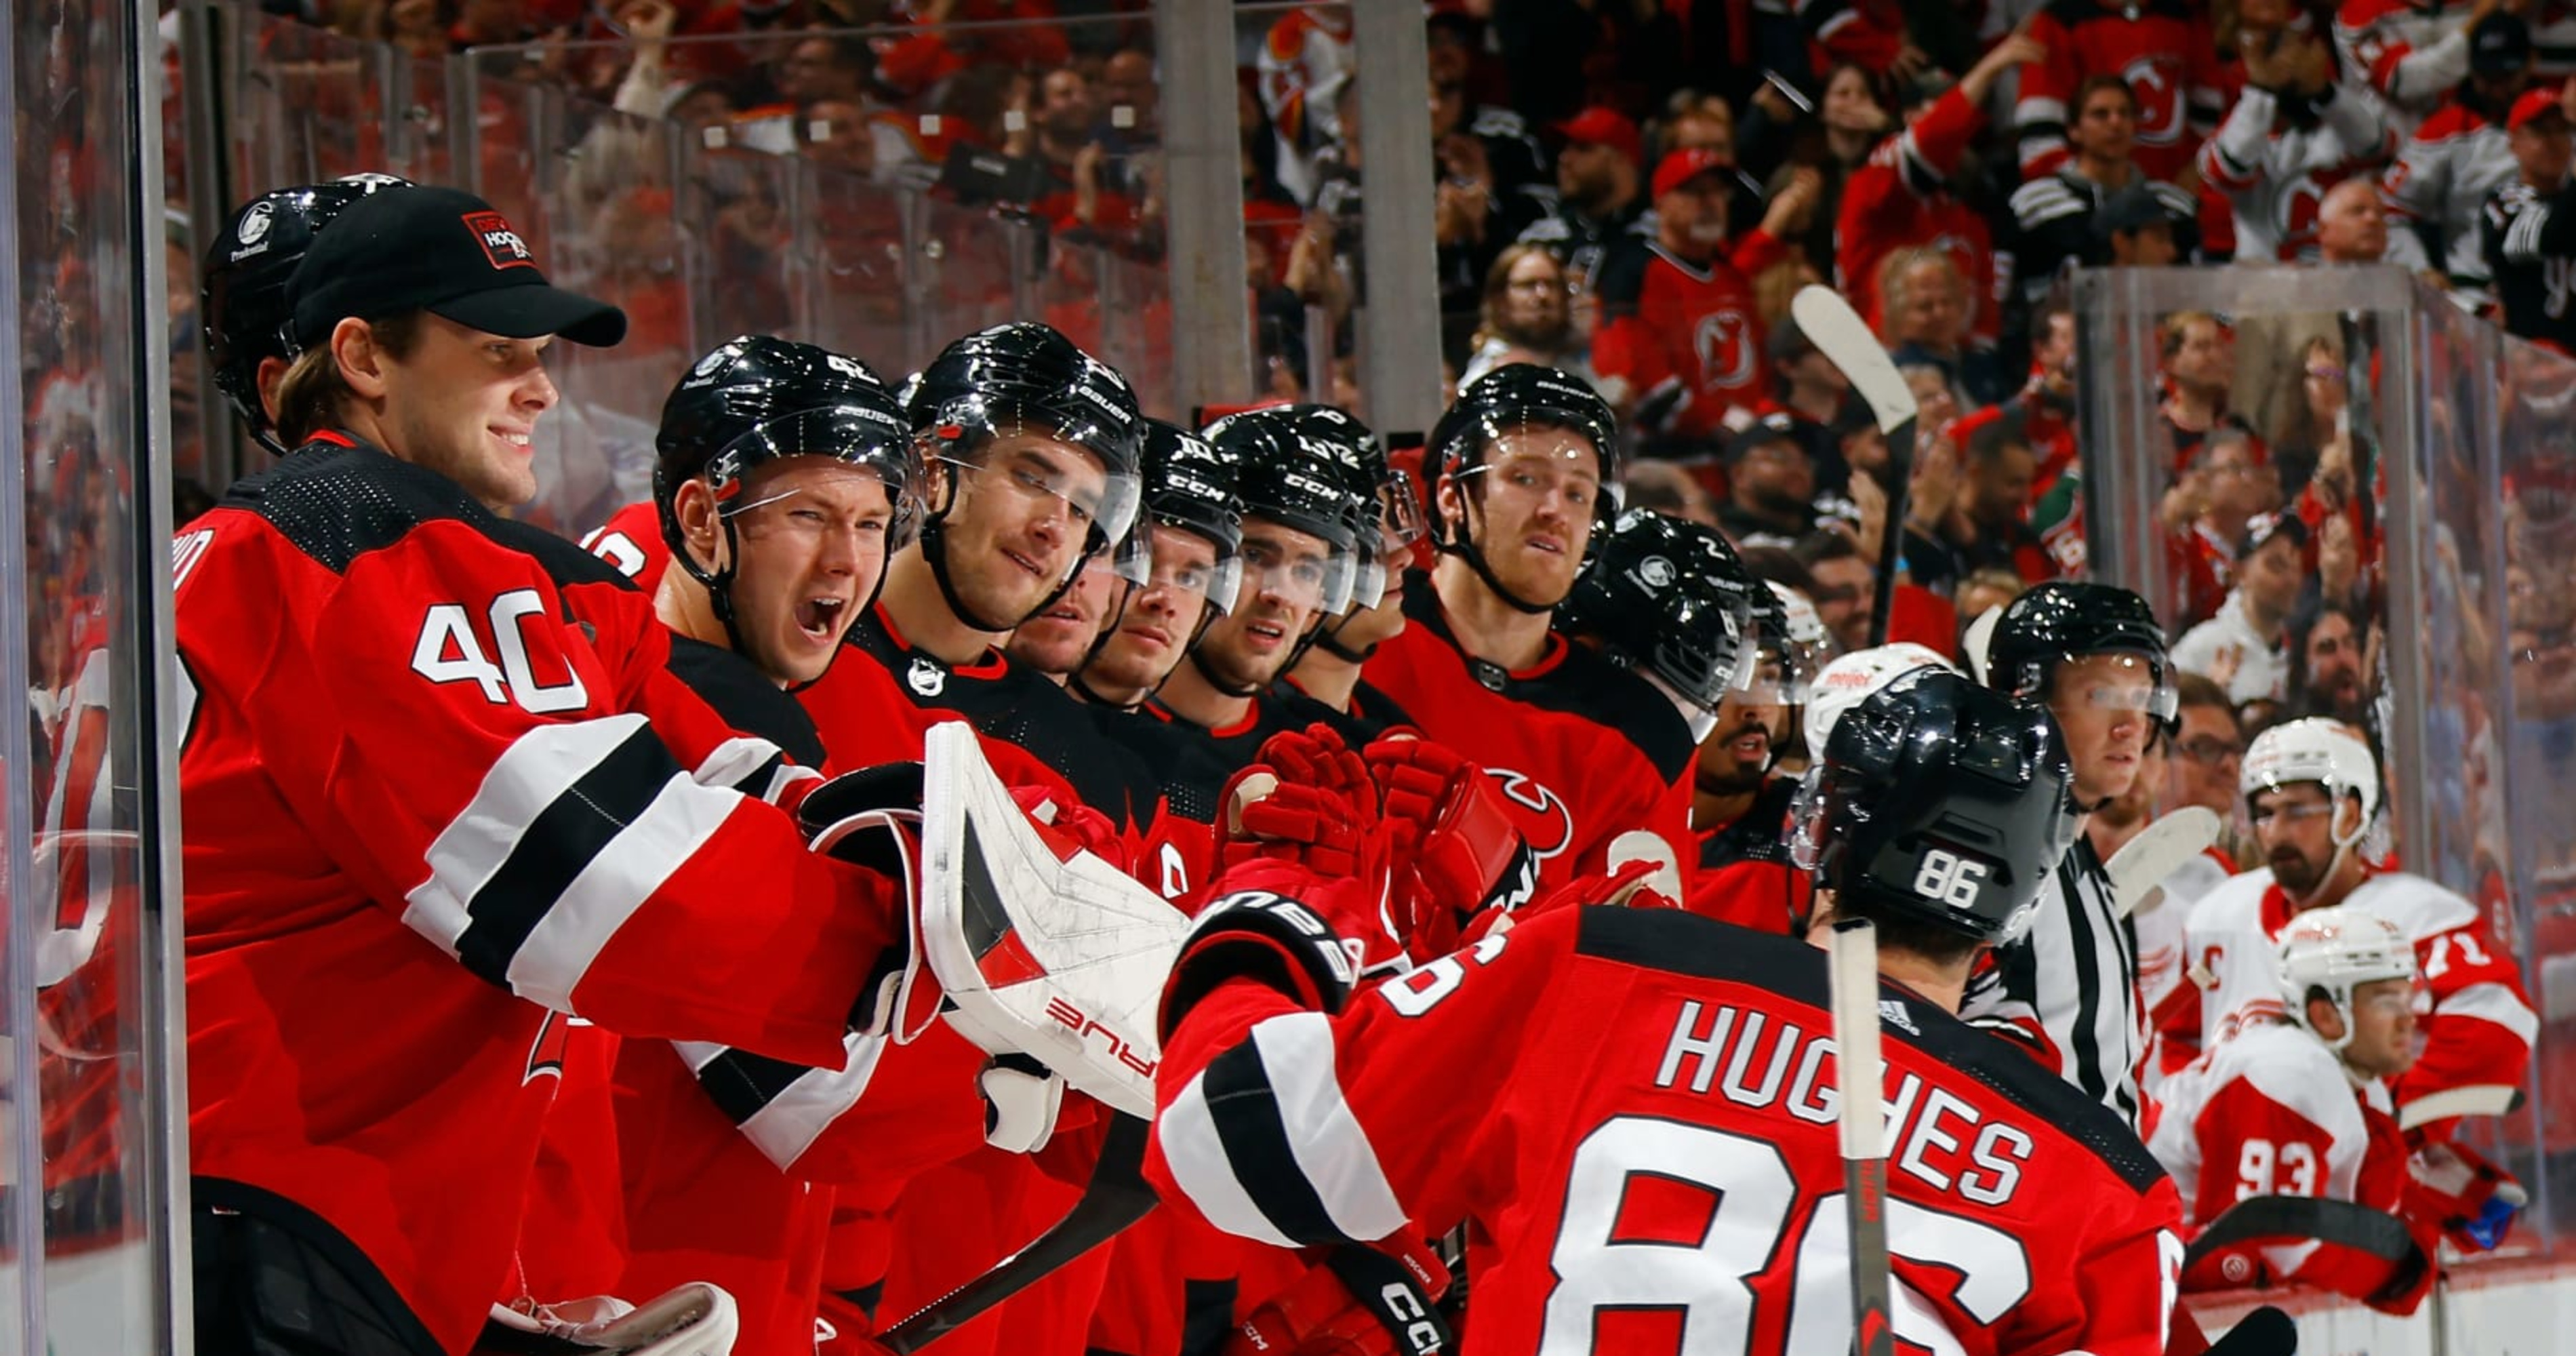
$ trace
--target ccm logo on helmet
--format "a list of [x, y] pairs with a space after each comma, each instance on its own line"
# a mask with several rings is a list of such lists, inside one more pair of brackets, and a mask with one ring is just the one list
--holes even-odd
[[515, 267], [536, 267], [533, 255], [518, 232], [497, 212], [478, 212], [465, 215], [463, 222], [474, 234], [495, 269]]

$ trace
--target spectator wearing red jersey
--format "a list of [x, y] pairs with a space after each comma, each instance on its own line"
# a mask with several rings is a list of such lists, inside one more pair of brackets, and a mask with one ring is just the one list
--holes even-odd
[[2168, 316], [2163, 324], [2161, 348], [2167, 395], [2160, 405], [2160, 415], [2172, 436], [2175, 471], [2181, 471], [2202, 439], [2222, 422], [2243, 426], [2229, 411], [2235, 368], [2233, 329], [2211, 313], [2187, 310]]
[[1968, 323], [1970, 332], [1990, 342], [2000, 333], [1991, 232], [1984, 218], [1950, 191], [1949, 180], [1959, 169], [1965, 151], [1986, 123], [1981, 109], [1999, 76], [2010, 66], [2038, 59], [2044, 50], [2025, 33], [2016, 32], [1992, 49], [1952, 88], [1908, 109], [1906, 130], [1882, 142], [1845, 186], [1837, 222], [1838, 276], [1845, 294], [1874, 325], [1882, 321], [1878, 282], [1883, 260], [1901, 248], [1936, 244], [1950, 252], [1973, 285], [1978, 304]]
[[2026, 30], [2039, 51], [2021, 71], [2014, 117], [2024, 180], [2050, 175], [2070, 158], [2066, 129], [2078, 89], [2088, 77], [2108, 75], [2125, 79], [2138, 99], [2134, 125], [2137, 160], [2152, 179], [2178, 181], [2223, 111], [2228, 79], [2221, 67], [2205, 8], [2182, 0], [2149, 0], [2145, 3], [2115, 4], [2097, 0], [2055, 0], [2034, 17]]
[[1726, 209], [1732, 166], [1708, 151], [1678, 151], [1666, 156], [1652, 178], [1659, 232], [1652, 242], [1626, 242], [1604, 265], [1600, 288], [1603, 323], [1594, 338], [1593, 365], [1611, 396], [1648, 435], [1700, 440], [1748, 417], [1765, 396], [1762, 329], [1748, 277], [1777, 261], [1785, 251], [1779, 237], [1796, 229], [1818, 190], [1811, 173], [1772, 200], [1762, 224], [1729, 245]]

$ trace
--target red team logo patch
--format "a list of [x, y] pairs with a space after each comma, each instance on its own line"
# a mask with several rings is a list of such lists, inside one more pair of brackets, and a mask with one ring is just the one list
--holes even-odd
[[520, 235], [499, 212], [486, 211], [467, 214], [463, 218], [464, 223], [480, 244], [495, 270], [516, 267], [536, 267], [533, 255]]

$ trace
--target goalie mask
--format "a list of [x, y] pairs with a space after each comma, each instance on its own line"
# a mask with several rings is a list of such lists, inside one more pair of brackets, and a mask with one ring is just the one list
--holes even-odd
[[256, 440], [275, 455], [287, 455], [265, 410], [258, 387], [258, 370], [264, 359], [291, 360], [286, 334], [292, 317], [285, 286], [317, 235], [346, 208], [383, 187], [407, 186], [409, 181], [388, 175], [359, 173], [328, 183], [292, 187], [263, 193], [236, 210], [202, 260], [200, 317], [208, 367], [213, 382]]
[[1597, 544], [1616, 513], [1612, 487], [1617, 484], [1616, 418], [1585, 380], [1552, 368], [1523, 363], [1496, 368], [1467, 387], [1434, 428], [1425, 455], [1435, 490], [1445, 484], [1457, 498], [1457, 514], [1441, 508], [1430, 528], [1436, 550], [1464, 559], [1482, 582], [1509, 606], [1527, 613], [1546, 613], [1562, 600], [1522, 597], [1500, 579], [1474, 530], [1497, 453], [1505, 451], [1537, 470], [1529, 472], [1571, 487], [1589, 474], [1591, 542]]
[[[2287, 1015], [2295, 1024], [2315, 1035], [2337, 1053], [2350, 1044], [2357, 1030], [2352, 995], [2358, 987], [2377, 981], [2413, 979], [2416, 973], [2414, 948], [2394, 924], [2374, 914], [2346, 907], [2314, 909], [2297, 915], [2284, 932], [2276, 950], [2276, 977]], [[2327, 1038], [2311, 1023], [2308, 1010], [2311, 993], [2320, 990], [2336, 1011], [2343, 1031], [2339, 1038]]]
[[[1015, 322], [976, 332], [952, 343], [907, 386], [906, 404], [920, 456], [933, 481], [946, 484], [925, 517], [918, 544], [944, 599], [958, 618], [985, 632], [1006, 632], [1050, 607], [1093, 558], [1107, 554], [1118, 576], [1132, 583], [1145, 583], [1150, 574], [1148, 534], [1134, 532], [1140, 496], [1139, 465], [1144, 425], [1134, 394], [1125, 379], [1043, 323]], [[1045, 598], [1019, 618], [980, 616], [958, 593], [947, 551], [946, 528], [969, 476], [985, 477], [1002, 490], [1058, 502], [1083, 534], [1077, 550]], [[1100, 468], [1100, 483], [1012, 447], [1030, 438], [1077, 448]], [[998, 444], [1018, 457], [1008, 466], [988, 464]]]
[[1913, 667], [1895, 675], [1839, 714], [1793, 809], [1792, 860], [1813, 873], [1817, 887], [1882, 913], [1919, 919], [1985, 943], [2009, 942], [2027, 930], [2045, 882], [2075, 838], [2078, 818], [2072, 799], [2072, 769], [2053, 721], [2039, 706], [1995, 695], [1945, 667]]
[[1691, 729], [1695, 746], [1715, 728], [1719, 704], [1752, 676], [1757, 652], [1756, 603], [1777, 605], [1717, 532], [1645, 508], [1624, 512], [1601, 539], [1591, 561], [1557, 615], [1564, 628], [1599, 639], [1604, 655], [1650, 679], [1672, 701]]

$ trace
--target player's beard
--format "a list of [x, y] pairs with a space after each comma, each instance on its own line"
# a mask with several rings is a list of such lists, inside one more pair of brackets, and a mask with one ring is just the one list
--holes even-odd
[[2323, 878], [2323, 867], [2309, 861], [2306, 855], [2294, 849], [2282, 849], [2269, 855], [2268, 860], [2276, 881], [2288, 895], [2304, 896], [2313, 891]]

